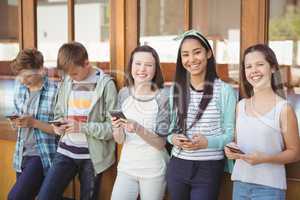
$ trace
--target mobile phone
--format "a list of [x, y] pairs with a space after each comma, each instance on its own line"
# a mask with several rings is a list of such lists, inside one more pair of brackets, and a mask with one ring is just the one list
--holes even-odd
[[52, 124], [56, 126], [60, 126], [66, 124], [67, 124], [67, 122], [57, 121], [58, 120], [54, 120], [52, 121], [48, 121], [49, 124]]
[[21, 116], [15, 115], [6, 115], [5, 117], [11, 120], [13, 120], [19, 118]]
[[109, 112], [112, 117], [116, 117], [118, 119], [126, 119], [126, 118], [123, 112], [119, 110], [111, 110], [113, 111], [109, 111]]
[[191, 140], [189, 139], [179, 139], [180, 142], [191, 142]]
[[191, 142], [191, 139], [187, 137], [185, 138], [180, 138], [179, 141], [182, 142]]
[[228, 145], [225, 146], [230, 149], [231, 152], [241, 154], [246, 154], [244, 152], [239, 149], [239, 148]]

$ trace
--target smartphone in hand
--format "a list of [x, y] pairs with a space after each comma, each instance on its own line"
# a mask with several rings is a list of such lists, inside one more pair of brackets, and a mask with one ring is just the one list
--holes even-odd
[[237, 147], [227, 144], [226, 147], [230, 149], [231, 152], [241, 154], [246, 154]]
[[110, 115], [113, 117], [118, 118], [116, 119], [121, 119], [126, 120], [126, 118], [123, 112], [119, 110], [111, 110], [113, 111], [109, 111]]
[[15, 115], [6, 115], [5, 117], [10, 120], [14, 120], [20, 117], [21, 116]]
[[59, 126], [67, 124], [67, 122], [57, 121], [58, 120], [54, 120], [52, 121], [48, 121], [49, 124], [52, 124], [56, 126]]
[[187, 138], [180, 138], [179, 141], [182, 142], [191, 142], [191, 139], [190, 139], [186, 137]]

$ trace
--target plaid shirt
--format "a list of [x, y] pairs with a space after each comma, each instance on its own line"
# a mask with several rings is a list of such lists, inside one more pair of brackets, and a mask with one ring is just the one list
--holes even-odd
[[[54, 82], [50, 82], [47, 77], [45, 77], [42, 89], [41, 89], [38, 102], [35, 104], [38, 108], [30, 108], [35, 110], [34, 117], [41, 121], [47, 122], [53, 119], [54, 115], [53, 113], [56, 95], [57, 90], [57, 86]], [[38, 129], [34, 128], [33, 131], [34, 137], [36, 140], [37, 146], [37, 150], [40, 156], [45, 174], [52, 164], [52, 160], [56, 151], [58, 138], [54, 135], [48, 134]], [[22, 116], [24, 108], [29, 97], [29, 92], [28, 88], [23, 85], [17, 80], [15, 84], [14, 101], [15, 113]], [[14, 155], [14, 160], [13, 164], [16, 171], [21, 173], [22, 169], [21, 168], [23, 155], [24, 145], [24, 137], [21, 136], [25, 133], [25, 128], [19, 128], [18, 131], [15, 154]]]

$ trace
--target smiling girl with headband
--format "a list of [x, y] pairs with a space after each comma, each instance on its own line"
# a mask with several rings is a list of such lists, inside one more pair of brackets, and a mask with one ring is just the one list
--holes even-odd
[[219, 79], [216, 72], [216, 64], [212, 49], [206, 38], [197, 31], [192, 30], [183, 34], [181, 43], [179, 47], [176, 66], [175, 83], [172, 89], [170, 101], [172, 122], [169, 130], [172, 134], [168, 136], [168, 141], [174, 145], [172, 152], [172, 157], [168, 166], [167, 175], [167, 180], [168, 190], [172, 200], [183, 200], [191, 199], [212, 200], [217, 199], [224, 168], [224, 146], [233, 139], [233, 133], [235, 114], [236, 94], [232, 87]]

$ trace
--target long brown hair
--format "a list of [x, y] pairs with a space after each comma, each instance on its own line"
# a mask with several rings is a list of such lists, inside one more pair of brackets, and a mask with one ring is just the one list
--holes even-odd
[[[177, 108], [177, 112], [178, 124], [179, 129], [185, 133], [187, 129], [192, 127], [198, 120], [200, 120], [206, 108], [211, 100], [213, 96], [213, 90], [214, 80], [218, 78], [216, 71], [216, 64], [212, 49], [207, 39], [202, 35], [198, 31], [192, 35], [185, 35], [179, 46], [177, 57], [175, 78], [174, 92], [173, 96], [174, 108]], [[186, 120], [189, 101], [190, 91], [190, 80], [189, 75], [184, 67], [182, 63], [181, 54], [182, 43], [187, 39], [192, 39], [196, 40], [204, 47], [207, 52], [211, 50], [211, 57], [207, 61], [207, 68], [205, 76], [203, 96], [199, 104], [199, 109], [195, 119], [191, 126], [187, 128], [186, 125]]]
[[257, 44], [247, 48], [244, 52], [242, 60], [242, 63], [240, 73], [240, 79], [241, 87], [242, 91], [246, 97], [247, 98], [249, 98], [254, 95], [253, 87], [252, 86], [248, 81], [245, 74], [245, 58], [247, 54], [254, 52], [260, 52], [265, 58], [265, 59], [269, 64], [274, 71], [271, 76], [271, 85], [272, 89], [275, 93], [283, 98], [286, 98], [283, 88], [283, 85], [280, 72], [279, 69], [279, 65], [275, 54], [271, 48], [268, 45], [264, 44]]

